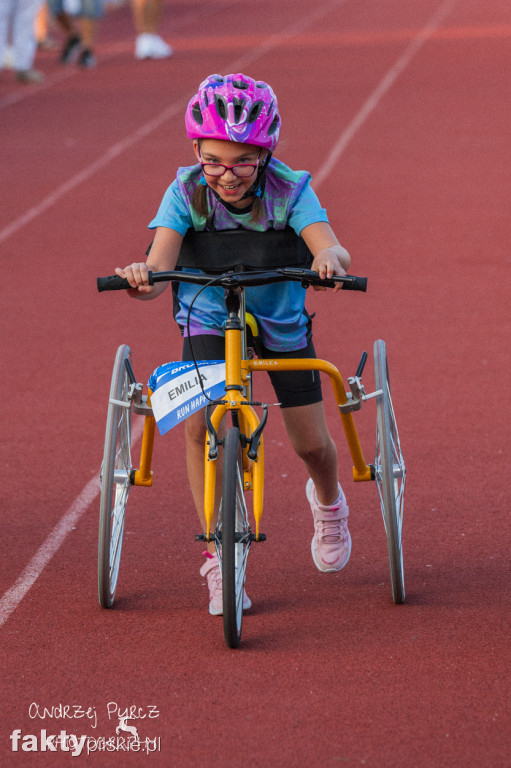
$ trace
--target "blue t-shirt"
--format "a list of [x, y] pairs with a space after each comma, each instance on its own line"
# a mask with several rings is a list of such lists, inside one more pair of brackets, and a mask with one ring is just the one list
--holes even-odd
[[[251, 222], [251, 212], [238, 212], [219, 203], [207, 187], [210, 210], [216, 205], [214, 223], [217, 230], [241, 228], [254, 231], [281, 230], [290, 225], [299, 236], [306, 226], [318, 222], [328, 222], [327, 216], [310, 184], [310, 175], [306, 172], [292, 170], [273, 157], [266, 171], [266, 187], [262, 198], [263, 214], [258, 223]], [[304, 312], [305, 290], [296, 281], [246, 289], [246, 307], [257, 319], [263, 343], [269, 349], [277, 351], [294, 351], [305, 347], [307, 317]], [[179, 169], [175, 180], [166, 191], [156, 215], [149, 225], [151, 229], [162, 226], [175, 230], [184, 236], [190, 227], [200, 232], [206, 228], [206, 218], [199, 215], [192, 206], [193, 194], [202, 177], [201, 165]], [[223, 288], [211, 287], [203, 291], [193, 306], [190, 321], [191, 335], [208, 334], [223, 335], [223, 327], [226, 317]], [[176, 316], [177, 322], [185, 328], [190, 305], [198, 289], [194, 286], [180, 283], [178, 291], [179, 310]]]

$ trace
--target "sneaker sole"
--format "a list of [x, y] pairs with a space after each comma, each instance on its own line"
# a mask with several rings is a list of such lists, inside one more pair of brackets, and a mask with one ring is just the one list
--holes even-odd
[[155, 60], [161, 60], [170, 58], [174, 54], [171, 53], [167, 54], [149, 54], [139, 55], [135, 54], [135, 59], [140, 61]]
[[325, 573], [335, 573], [339, 572], [348, 564], [351, 554], [352, 543], [351, 542], [351, 538], [350, 536], [348, 555], [346, 562], [338, 568], [323, 568], [318, 561], [315, 554], [314, 549], [315, 535], [311, 542], [311, 552], [314, 563], [316, 567], [320, 572]]
[[[209, 610], [210, 615], [217, 616], [222, 616], [223, 614], [223, 609], [212, 609], [210, 605]], [[245, 602], [244, 600], [243, 611], [245, 611], [249, 610], [252, 606], [252, 604], [248, 596]]]

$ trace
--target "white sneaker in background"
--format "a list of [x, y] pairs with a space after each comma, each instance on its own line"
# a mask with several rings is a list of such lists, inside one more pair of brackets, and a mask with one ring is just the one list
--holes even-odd
[[147, 34], [142, 34], [137, 36], [135, 43], [135, 58], [140, 60], [149, 59], [162, 59], [172, 56], [173, 50], [159, 35]]
[[173, 55], [173, 48], [168, 44], [158, 35], [152, 35], [153, 58], [167, 58]]

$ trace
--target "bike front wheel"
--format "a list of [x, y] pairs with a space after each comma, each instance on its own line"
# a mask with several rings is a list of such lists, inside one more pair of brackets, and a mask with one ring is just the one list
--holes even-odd
[[251, 533], [248, 516], [244, 488], [243, 464], [240, 431], [237, 427], [230, 427], [227, 432], [224, 445], [223, 472], [223, 491], [219, 517], [220, 537], [220, 556], [222, 567], [223, 597], [223, 614], [224, 634], [227, 645], [233, 649], [240, 646], [242, 631], [244, 588], [248, 555], [251, 543]]
[[100, 515], [98, 553], [98, 593], [100, 605], [105, 608], [111, 608], [114, 602], [120, 564], [127, 500], [131, 485], [131, 439], [132, 405], [130, 390], [131, 381], [128, 368], [131, 363], [131, 349], [126, 345], [121, 345], [117, 351], [111, 381], [101, 478]]
[[405, 465], [400, 443], [391, 396], [386, 348], [385, 341], [377, 340], [374, 346], [375, 377], [376, 389], [382, 392], [377, 398], [377, 415], [375, 477], [380, 499], [387, 540], [393, 601], [399, 604], [404, 602], [405, 596], [402, 539], [403, 513], [405, 481]]

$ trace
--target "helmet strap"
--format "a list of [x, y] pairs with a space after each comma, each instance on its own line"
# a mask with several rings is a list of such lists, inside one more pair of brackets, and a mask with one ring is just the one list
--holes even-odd
[[251, 197], [258, 198], [262, 198], [265, 189], [266, 179], [266, 170], [273, 154], [269, 151], [263, 164], [259, 170], [256, 180], [247, 192], [242, 196], [241, 200]]

